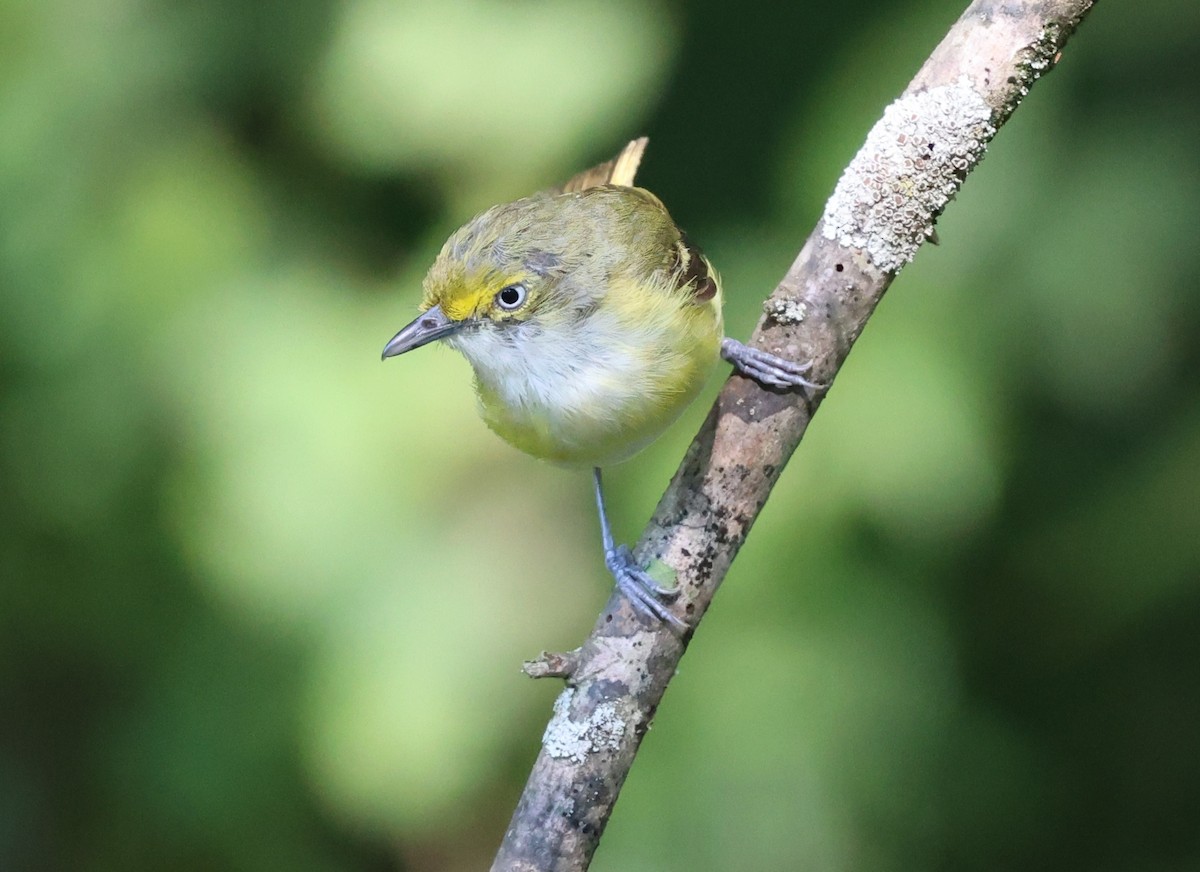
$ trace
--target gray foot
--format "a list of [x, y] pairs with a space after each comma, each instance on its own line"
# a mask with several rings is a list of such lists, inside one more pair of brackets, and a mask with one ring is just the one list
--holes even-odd
[[618, 588], [626, 596], [637, 611], [667, 623], [680, 630], [686, 630], [687, 625], [667, 609], [665, 604], [671, 602], [680, 595], [677, 589], [663, 588], [644, 570], [636, 565], [628, 546], [614, 544], [605, 506], [600, 469], [596, 467], [593, 471], [595, 493], [601, 529], [605, 563], [615, 580]]
[[618, 588], [624, 593], [636, 610], [670, 624], [681, 630], [686, 628], [686, 624], [666, 608], [666, 604], [677, 598], [679, 594], [678, 590], [660, 587], [650, 575], [635, 565], [631, 553], [627, 547], [622, 545], [605, 552], [605, 563], [614, 577]]
[[807, 380], [804, 376], [812, 370], [812, 362], [796, 363], [747, 345], [729, 337], [722, 339], [721, 356], [742, 373], [766, 386], [782, 388], [802, 387], [813, 390], [821, 390], [826, 386]]

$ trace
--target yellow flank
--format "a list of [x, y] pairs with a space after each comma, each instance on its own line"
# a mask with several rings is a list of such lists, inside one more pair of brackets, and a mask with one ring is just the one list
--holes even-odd
[[634, 141], [617, 159], [578, 176], [562, 187], [487, 210], [450, 236], [426, 278], [421, 316], [395, 338], [384, 354], [391, 356], [440, 338], [464, 354], [473, 366], [482, 416], [490, 428], [521, 451], [555, 463], [599, 468], [627, 459], [659, 436], [697, 395], [718, 360], [723, 332], [719, 280], [704, 256], [686, 240], [659, 199], [647, 191], [610, 180], [631, 181], [645, 140]]

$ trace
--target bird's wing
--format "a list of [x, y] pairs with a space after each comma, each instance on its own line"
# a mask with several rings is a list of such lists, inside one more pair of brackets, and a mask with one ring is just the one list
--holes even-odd
[[574, 176], [556, 190], [561, 193], [576, 192], [608, 184], [630, 187], [634, 186], [634, 179], [648, 141], [648, 137], [641, 137], [628, 143], [615, 158], [584, 171]]
[[[665, 207], [657, 197], [644, 189], [637, 188], [622, 195], [632, 200], [662, 219], [663, 230], [669, 227], [668, 239], [663, 240], [666, 269], [673, 279], [673, 288], [686, 288], [690, 299], [697, 304], [708, 303], [719, 293], [719, 279], [709, 260], [670, 219]], [[634, 187], [635, 176], [648, 142], [648, 137], [641, 137], [628, 143], [615, 158], [577, 174], [560, 187], [553, 189], [554, 193], [579, 193], [596, 189], [608, 186]]]
[[717, 276], [708, 258], [680, 231], [680, 237], [673, 248], [669, 269], [675, 280], [675, 286], [681, 288], [688, 287], [692, 301], [699, 303], [707, 303], [717, 295], [719, 288]]

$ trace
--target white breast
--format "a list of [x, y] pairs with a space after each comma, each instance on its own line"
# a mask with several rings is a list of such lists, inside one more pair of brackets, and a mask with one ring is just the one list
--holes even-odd
[[530, 323], [502, 328], [488, 324], [452, 337], [452, 343], [470, 360], [478, 379], [496, 393], [515, 414], [522, 410], [539, 417], [557, 418], [594, 413], [598, 408], [617, 413], [629, 402], [638, 403], [655, 399], [645, 395], [661, 393], [653, 386], [663, 381], [664, 374], [685, 362], [669, 359], [674, 355], [645, 352], [665, 345], [652, 329], [644, 328], [630, 335], [628, 325], [618, 325], [601, 313], [593, 313], [589, 318], [544, 330]]

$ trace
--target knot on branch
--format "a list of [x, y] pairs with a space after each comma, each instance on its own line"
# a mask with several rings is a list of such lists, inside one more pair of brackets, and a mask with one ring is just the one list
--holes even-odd
[[578, 648], [568, 652], [550, 652], [544, 651], [534, 659], [523, 662], [522, 671], [528, 676], [535, 679], [546, 678], [557, 678], [570, 679], [578, 667], [581, 657], [581, 649]]

